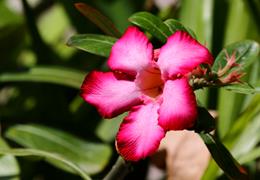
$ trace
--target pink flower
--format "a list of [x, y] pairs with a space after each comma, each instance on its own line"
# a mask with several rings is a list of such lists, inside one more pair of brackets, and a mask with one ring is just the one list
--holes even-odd
[[146, 36], [137, 27], [129, 27], [121, 38], [113, 45], [110, 56], [108, 60], [108, 65], [113, 72], [100, 72], [96, 71], [89, 73], [85, 79], [81, 88], [81, 96], [89, 103], [95, 106], [103, 117], [110, 118], [114, 117], [126, 111], [130, 111], [128, 115], [122, 122], [116, 138], [116, 144], [118, 152], [127, 160], [132, 161], [137, 161], [146, 157], [152, 154], [157, 150], [161, 140], [165, 135], [166, 131], [171, 130], [181, 130], [191, 128], [194, 124], [197, 117], [197, 106], [195, 96], [191, 86], [189, 84], [186, 74], [190, 72], [203, 63], [212, 64], [213, 58], [209, 51], [202, 45], [200, 44], [187, 33], [182, 31], [178, 31], [169, 37], [166, 44], [159, 49], [153, 50], [153, 47]]

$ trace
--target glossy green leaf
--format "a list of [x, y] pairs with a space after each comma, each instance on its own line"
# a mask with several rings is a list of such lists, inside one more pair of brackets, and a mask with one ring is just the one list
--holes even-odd
[[164, 22], [168, 27], [172, 34], [179, 30], [188, 32], [192, 37], [196, 39], [196, 36], [194, 32], [189, 28], [184, 27], [180, 22], [174, 19], [168, 19], [165, 21]]
[[[12, 127], [7, 131], [6, 136], [10, 139], [23, 146], [30, 148], [42, 150], [48, 152], [57, 154], [61, 157], [75, 164], [82, 169], [85, 173], [94, 174], [102, 171], [108, 162], [111, 154], [111, 150], [109, 146], [102, 144], [88, 142], [80, 139], [74, 136], [62, 131], [38, 125], [17, 125]], [[71, 171], [63, 165], [56, 161], [47, 161], [52, 164], [64, 170]]]
[[260, 93], [260, 87], [255, 87], [244, 83], [244, 84], [233, 85], [225, 86], [225, 89], [231, 91], [238, 93], [245, 94], [249, 94]]
[[202, 107], [198, 107], [198, 115], [197, 120], [195, 126], [195, 132], [199, 132], [198, 133], [203, 131], [204, 132], [209, 132], [215, 129], [216, 122], [215, 120], [208, 111], [208, 110]]
[[242, 166], [234, 159], [230, 153], [225, 147], [222, 143], [213, 136], [211, 134], [202, 132], [200, 135], [206, 145], [212, 156], [215, 161], [218, 165], [230, 179], [248, 179], [248, 176], [246, 172]]
[[34, 156], [41, 157], [47, 161], [52, 161], [50, 162], [56, 161], [68, 167], [75, 173], [79, 175], [85, 180], [91, 180], [91, 178], [77, 165], [69, 161], [58, 154], [44, 151], [42, 150], [32, 149], [18, 148], [16, 149], [0, 149], [0, 154], [10, 155], [19, 156]]
[[81, 13], [96, 25], [107, 34], [116, 37], [120, 37], [121, 35], [121, 33], [120, 33], [112, 22], [111, 20], [94, 8], [84, 3], [76, 3], [75, 6]]
[[163, 42], [166, 42], [168, 36], [169, 36], [172, 34], [166, 24], [164, 24], [162, 20], [156, 16], [150, 13], [146, 12], [138, 12], [129, 17], [129, 20], [130, 22], [148, 32], [158, 39]]
[[34, 67], [29, 69], [29, 70], [22, 72], [6, 73], [0, 74], [0, 82], [40, 82], [56, 84], [67, 86], [73, 88], [79, 89], [80, 88], [86, 74], [86, 73], [72, 69], [68, 68], [55, 67], [51, 66], [50, 67], [44, 66], [46, 67]]
[[117, 39], [113, 37], [101, 35], [91, 34], [82, 34], [80, 35], [75, 35], [70, 38], [67, 43], [68, 46], [71, 46], [87, 52], [105, 57], [108, 57], [110, 53], [111, 49], [113, 45], [116, 41]]
[[[6, 177], [11, 177], [19, 175], [20, 171], [20, 169], [18, 163], [15, 158], [11, 155], [0, 155], [0, 179]], [[1, 138], [0, 139], [0, 149], [9, 149], [9, 147], [5, 141]]]
[[236, 63], [238, 63], [240, 65], [236, 68], [239, 68], [244, 69], [253, 63], [257, 56], [259, 52], [259, 45], [257, 42], [249, 40], [244, 40], [246, 41], [237, 42], [229, 45], [222, 50], [218, 55], [213, 65], [212, 69], [216, 72], [221, 68], [223, 68], [226, 64], [227, 63], [226, 56], [226, 51], [229, 56], [231, 56], [233, 52], [234, 53], [236, 54]]

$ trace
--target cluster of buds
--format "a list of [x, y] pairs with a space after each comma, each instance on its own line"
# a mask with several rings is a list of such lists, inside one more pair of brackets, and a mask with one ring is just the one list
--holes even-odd
[[240, 65], [236, 62], [236, 52], [233, 52], [231, 56], [229, 56], [227, 52], [225, 52], [226, 56], [226, 61], [227, 61], [224, 67], [222, 68], [219, 64], [219, 69], [216, 73], [212, 70], [211, 66], [207, 65], [200, 66], [195, 69], [189, 74], [190, 84], [193, 88], [194, 90], [199, 89], [206, 87], [217, 87], [224, 86], [232, 84], [242, 83], [241, 78], [245, 75], [239, 68]]
[[220, 69], [218, 72], [218, 76], [220, 79], [222, 84], [225, 85], [238, 83], [242, 83], [240, 79], [246, 74], [242, 72], [237, 68], [239, 70], [234, 70], [235, 68], [240, 66], [237, 62], [236, 64], [236, 52], [233, 52], [231, 56], [228, 55], [227, 51], [224, 53], [226, 54], [226, 58], [227, 62], [224, 68]]

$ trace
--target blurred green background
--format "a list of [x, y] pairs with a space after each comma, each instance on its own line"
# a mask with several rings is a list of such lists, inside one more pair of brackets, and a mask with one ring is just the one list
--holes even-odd
[[[74, 7], [74, 3], [83, 2], [97, 9], [110, 19], [122, 34], [131, 23], [127, 20], [134, 12], [143, 11], [148, 11], [158, 16], [163, 20], [170, 18], [176, 19], [194, 31], [199, 41], [207, 46], [215, 57], [227, 45], [241, 40], [250, 39], [260, 42], [260, 2], [256, 0], [146, 0], [135, 1], [127, 0], [21, 0], [0, 0], [0, 125], [1, 131], [0, 146], [5, 150], [0, 158], [0, 179], [81, 179], [82, 174], [90, 175], [95, 179], [101, 179], [109, 170], [117, 157], [114, 145], [114, 139], [118, 126], [124, 115], [118, 117], [114, 120], [104, 121], [93, 107], [84, 102], [79, 96], [79, 89], [86, 74], [93, 69], [106, 70], [106, 59], [65, 45], [72, 35], [89, 33], [104, 34], [98, 27], [86, 18]], [[197, 92], [198, 99], [207, 108], [216, 110], [218, 117], [218, 125], [217, 132], [218, 136], [231, 151], [238, 161], [245, 165], [249, 171], [252, 179], [260, 178], [260, 145], [260, 95], [243, 95], [224, 90], [210, 89]], [[256, 62], [247, 69], [247, 80], [251, 83], [260, 85], [260, 69], [259, 54]], [[203, 179], [226, 179], [212, 160], [204, 175]], [[135, 177], [140, 171], [145, 172], [148, 161], [144, 161], [127, 179]], [[25, 147], [24, 151], [7, 151], [8, 147], [12, 148]], [[11, 154], [18, 156], [30, 156], [14, 158]]]

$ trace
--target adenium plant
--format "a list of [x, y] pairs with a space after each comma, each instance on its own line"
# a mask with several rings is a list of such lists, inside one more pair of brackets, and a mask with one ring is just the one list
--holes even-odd
[[[95, 106], [103, 117], [108, 118], [112, 118], [128, 110], [129, 113], [122, 122], [116, 137], [116, 146], [119, 153], [125, 160], [132, 161], [137, 161], [151, 155], [157, 150], [162, 139], [167, 131], [172, 130], [177, 130], [192, 129], [198, 116], [196, 98], [193, 90], [199, 87], [208, 86], [217, 84], [222, 85], [230, 83], [237, 82], [240, 77], [239, 74], [233, 78], [227, 78], [220, 80], [227, 70], [235, 66], [235, 60], [234, 56], [228, 59], [227, 67], [225, 67], [216, 74], [212, 73], [210, 69], [214, 61], [213, 57], [207, 48], [192, 37], [186, 31], [177, 31], [168, 38], [166, 43], [159, 49], [153, 49], [153, 46], [144, 33], [134, 26], [129, 26], [123, 35], [113, 46], [108, 61], [108, 66], [112, 71], [106, 72], [93, 71], [86, 76], [81, 88], [81, 95], [85, 101]], [[203, 81], [199, 82], [202, 77]]]
[[[257, 92], [253, 87], [241, 79], [245, 74], [245, 68], [249, 67], [256, 58], [259, 51], [259, 46], [256, 42], [249, 40], [234, 43], [227, 46], [214, 58], [205, 45], [201, 44], [196, 40], [196, 36], [192, 30], [184, 26], [176, 20], [171, 18], [164, 21], [148, 12], [136, 12], [128, 20], [134, 25], [127, 28], [123, 36], [109, 19], [93, 8], [83, 3], [76, 3], [76, 8], [108, 35], [88, 34], [76, 35], [70, 38], [67, 45], [107, 58], [107, 64], [110, 70], [106, 72], [92, 71], [86, 76], [81, 88], [81, 97], [87, 102], [95, 106], [102, 117], [107, 118], [112, 118], [124, 112], [129, 112], [122, 121], [116, 136], [115, 142], [118, 153], [123, 157], [124, 161], [119, 157], [117, 161], [105, 179], [114, 179], [122, 176], [127, 169], [128, 165], [150, 156], [157, 151], [161, 141], [169, 130], [192, 130], [199, 134], [217, 164], [230, 179], [248, 179], [247, 171], [234, 159], [229, 151], [214, 133], [210, 133], [215, 127], [215, 120], [204, 107], [200, 107], [195, 95], [194, 91], [207, 87], [222, 87], [240, 93], [252, 93]], [[155, 44], [150, 43], [149, 38], [156, 38]], [[152, 35], [147, 37], [145, 33]]]

